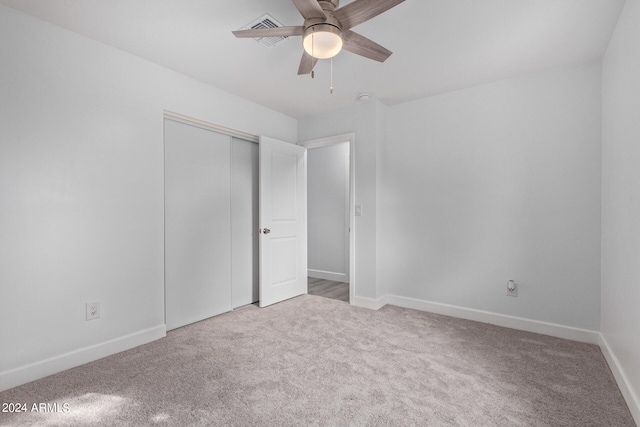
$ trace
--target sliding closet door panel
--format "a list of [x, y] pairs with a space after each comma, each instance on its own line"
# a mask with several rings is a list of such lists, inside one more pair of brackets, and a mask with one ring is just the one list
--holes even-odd
[[165, 119], [165, 313], [167, 329], [174, 329], [231, 310], [231, 284], [230, 180], [231, 137], [210, 131], [199, 127]]
[[234, 308], [257, 302], [259, 298], [258, 241], [258, 197], [259, 191], [258, 168], [259, 151], [258, 144], [234, 138], [232, 142], [231, 195], [232, 265], [232, 304]]

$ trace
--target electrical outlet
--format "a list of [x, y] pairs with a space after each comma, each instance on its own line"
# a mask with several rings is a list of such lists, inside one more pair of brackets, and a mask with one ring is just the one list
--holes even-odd
[[100, 306], [99, 302], [93, 302], [89, 303], [86, 303], [86, 320], [91, 320], [96, 319], [100, 317]]
[[507, 296], [517, 297], [518, 295], [517, 284], [513, 281], [515, 280], [509, 280], [507, 283]]

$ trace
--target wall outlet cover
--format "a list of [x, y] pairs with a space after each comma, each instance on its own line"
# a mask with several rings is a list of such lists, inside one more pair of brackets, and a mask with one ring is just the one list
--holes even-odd
[[99, 302], [93, 302], [89, 303], [86, 303], [86, 320], [91, 320], [96, 319], [100, 317], [100, 307]]
[[518, 295], [518, 289], [517, 285], [513, 280], [509, 280], [507, 284], [507, 296], [517, 297]]

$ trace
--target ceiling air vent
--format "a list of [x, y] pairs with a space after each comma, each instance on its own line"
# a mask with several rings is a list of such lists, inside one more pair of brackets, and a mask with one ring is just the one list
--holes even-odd
[[[253, 22], [242, 28], [243, 30], [250, 29], [255, 29], [272, 28], [283, 27], [283, 25], [276, 20], [271, 16], [265, 13], [265, 15]], [[254, 38], [259, 42], [269, 47], [273, 46], [288, 38], [284, 36], [279, 36], [277, 37], [268, 37]]]

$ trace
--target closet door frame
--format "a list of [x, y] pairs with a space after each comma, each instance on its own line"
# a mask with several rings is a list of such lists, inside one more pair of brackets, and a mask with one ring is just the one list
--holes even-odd
[[[211, 123], [173, 112], [164, 110], [164, 122], [168, 120], [223, 135], [229, 138], [229, 154], [228, 158], [229, 166], [228, 206], [230, 211], [233, 206], [231, 189], [233, 185], [231, 181], [233, 178], [233, 148], [234, 140], [243, 140], [234, 142], [245, 142], [256, 143], [256, 148], [259, 141], [258, 136], [213, 124]], [[231, 233], [228, 251], [231, 258], [229, 264], [228, 294], [228, 298], [224, 298], [229, 303], [218, 304], [218, 308], [214, 311], [208, 313], [209, 317], [236, 309], [233, 296], [234, 290], [234, 271], [233, 256], [234, 251], [233, 242], [234, 238], [232, 224], [234, 223], [230, 217], [227, 227]], [[166, 300], [172, 295], [167, 290], [167, 250], [166, 246], [167, 242], [166, 193], [167, 186], [166, 179], [166, 156], [165, 159], [165, 272], [165, 321], [168, 330], [176, 328], [205, 318], [191, 317], [188, 322], [183, 321], [178, 324], [171, 324], [171, 322], [167, 322], [167, 310], [171, 303]], [[256, 229], [251, 231], [256, 234], [254, 241], [256, 251], [255, 255], [256, 259], [252, 261], [255, 268], [259, 268], [257, 260], [257, 227], [253, 227]], [[258, 290], [257, 284], [252, 283], [256, 294]], [[259, 207], [255, 205], [256, 211]], [[166, 140], [165, 143], [165, 152], [166, 150]]]

